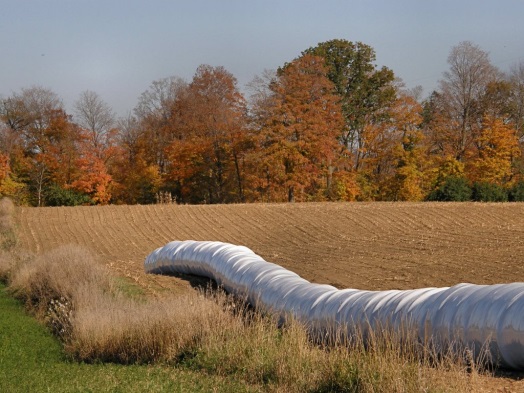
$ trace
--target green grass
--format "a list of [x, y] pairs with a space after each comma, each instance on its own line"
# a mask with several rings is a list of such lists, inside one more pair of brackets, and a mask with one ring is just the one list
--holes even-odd
[[133, 299], [138, 300], [144, 299], [145, 293], [143, 289], [140, 286], [133, 282], [129, 278], [125, 277], [115, 276], [113, 279], [116, 287], [118, 291], [128, 297]]
[[255, 387], [250, 387], [241, 382], [230, 379], [208, 376], [201, 373], [163, 365], [149, 366], [125, 366], [114, 364], [85, 364], [68, 361], [64, 356], [61, 345], [47, 329], [26, 313], [20, 303], [7, 294], [4, 285], [0, 284], [0, 392], [6, 393], [15, 392], [208, 392], [212, 391], [225, 392], [237, 392], [260, 391]]

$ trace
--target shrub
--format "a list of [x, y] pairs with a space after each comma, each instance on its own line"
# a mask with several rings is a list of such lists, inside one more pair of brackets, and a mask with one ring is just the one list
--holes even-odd
[[57, 185], [52, 185], [46, 189], [45, 196], [45, 201], [47, 206], [77, 206], [81, 205], [92, 204], [91, 198], [87, 195], [71, 189], [64, 189]]
[[508, 192], [502, 187], [496, 184], [491, 183], [487, 182], [477, 182], [473, 184], [472, 197], [474, 201], [481, 202], [504, 202], [508, 201]]
[[428, 197], [428, 200], [433, 201], [467, 201], [471, 200], [472, 192], [471, 188], [469, 187], [467, 179], [461, 177], [451, 176], [446, 178], [442, 184], [436, 189], [432, 191]]
[[67, 245], [37, 256], [17, 265], [12, 271], [10, 277], [10, 290], [16, 297], [25, 303], [28, 309], [38, 316], [43, 318], [49, 310], [52, 301], [58, 301], [77, 302], [80, 297], [76, 296], [85, 288], [92, 292], [100, 291], [107, 292], [111, 291], [111, 284], [106, 271], [102, 266], [97, 264], [90, 251], [82, 247], [74, 245]]
[[519, 181], [509, 190], [508, 195], [508, 200], [514, 202], [520, 202], [524, 201], [524, 181]]

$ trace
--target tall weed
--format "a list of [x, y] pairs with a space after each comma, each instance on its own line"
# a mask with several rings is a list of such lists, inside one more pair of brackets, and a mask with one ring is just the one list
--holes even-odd
[[235, 324], [235, 318], [224, 310], [219, 304], [201, 294], [194, 293], [162, 299], [152, 299], [142, 302], [118, 294], [111, 296], [99, 293], [95, 299], [92, 293], [85, 291], [82, 304], [72, 318], [72, 331], [71, 338], [66, 344], [66, 349], [74, 358], [84, 361], [109, 361], [123, 363], [140, 363], [163, 362], [176, 363], [194, 353], [204, 340], [216, 331], [226, 330]]
[[15, 205], [9, 198], [2, 198], [0, 201], [0, 282], [6, 283], [9, 277], [11, 271], [15, 263], [16, 257], [12, 250], [16, 247], [16, 238], [14, 220]]
[[17, 240], [15, 232], [15, 224], [14, 220], [15, 206], [11, 199], [7, 198], [2, 198], [0, 201], [0, 248], [5, 251], [10, 251], [14, 249], [17, 244]]
[[10, 290], [16, 297], [24, 302], [28, 308], [39, 317], [44, 317], [53, 301], [66, 301], [72, 304], [73, 309], [82, 302], [81, 294], [86, 292], [111, 292], [111, 281], [105, 268], [97, 263], [89, 250], [77, 245], [66, 245], [35, 257], [17, 265], [10, 277]]
[[337, 331], [333, 336], [341, 338], [324, 345], [312, 343], [305, 327], [294, 320], [280, 328], [269, 318], [256, 315], [252, 321], [224, 331], [218, 331], [204, 343], [190, 363], [192, 367], [223, 376], [232, 376], [245, 379], [250, 383], [268, 386], [269, 390], [292, 392], [433, 392], [470, 392], [478, 371], [471, 369], [462, 357], [438, 357], [433, 352], [428, 353], [413, 335], [408, 336], [391, 331], [369, 332], [366, 336], [359, 334], [347, 337]]

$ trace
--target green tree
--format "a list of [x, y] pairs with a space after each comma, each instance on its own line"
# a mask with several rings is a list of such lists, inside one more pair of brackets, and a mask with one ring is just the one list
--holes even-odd
[[324, 58], [327, 69], [326, 75], [333, 84], [341, 102], [345, 125], [340, 135], [340, 141], [349, 151], [352, 156], [354, 169], [359, 170], [363, 163], [363, 159], [370, 153], [366, 144], [366, 127], [371, 124], [375, 124], [388, 118], [388, 109], [397, 96], [393, 82], [395, 78], [393, 71], [385, 67], [378, 69], [374, 62], [376, 58], [373, 48], [360, 42], [354, 43], [346, 40], [336, 39], [320, 43], [316, 46], [305, 50], [303, 54], [315, 55]]
[[91, 198], [87, 195], [72, 189], [67, 189], [63, 188], [56, 184], [52, 184], [47, 187], [46, 188], [44, 193], [45, 197], [45, 202], [47, 206], [71, 206], [88, 205], [92, 204]]
[[524, 181], [521, 180], [515, 184], [514, 185], [509, 191], [508, 193], [508, 197], [509, 201], [516, 202], [520, 202], [524, 201]]
[[471, 200], [472, 195], [472, 191], [468, 184], [467, 178], [462, 177], [451, 176], [446, 178], [442, 184], [429, 195], [428, 199], [434, 201], [467, 201]]
[[501, 186], [500, 185], [487, 182], [474, 182], [472, 189], [472, 200], [480, 202], [508, 202], [508, 191]]

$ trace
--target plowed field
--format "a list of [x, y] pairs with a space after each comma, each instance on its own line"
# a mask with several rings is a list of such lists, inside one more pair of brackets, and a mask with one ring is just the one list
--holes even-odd
[[[218, 240], [247, 246], [266, 259], [296, 272], [310, 281], [360, 289], [404, 289], [433, 286], [447, 286], [462, 282], [484, 284], [524, 281], [524, 204], [458, 204], [402, 203], [344, 204], [327, 203], [323, 204], [275, 204], [179, 206], [169, 205], [40, 208], [21, 208], [19, 213], [21, 241], [25, 248], [38, 252], [68, 243], [85, 245], [94, 251], [103, 263], [147, 286], [151, 284], [143, 273], [142, 263], [148, 253], [171, 240]], [[158, 283], [169, 286], [184, 285], [183, 281], [171, 278]]]
[[[433, 286], [447, 286], [463, 282], [483, 284], [524, 281], [524, 204], [365, 203], [322, 203], [316, 204], [276, 204], [180, 206], [172, 205], [80, 207], [70, 208], [22, 208], [17, 212], [21, 246], [37, 253], [68, 243], [84, 245], [98, 255], [100, 262], [110, 266], [116, 273], [134, 280], [152, 294], [188, 290], [188, 281], [177, 278], [143, 274], [143, 262], [148, 253], [172, 240], [218, 240], [247, 246], [269, 261], [277, 263], [299, 274], [310, 281], [360, 289], [404, 289]], [[514, 373], [509, 379], [501, 378], [488, 379], [486, 386], [490, 391], [511, 392], [524, 390], [524, 385]]]

